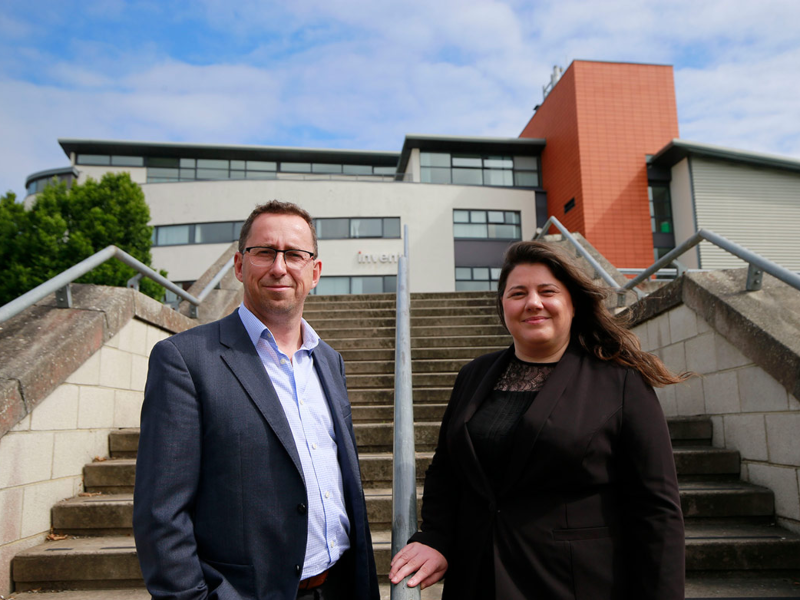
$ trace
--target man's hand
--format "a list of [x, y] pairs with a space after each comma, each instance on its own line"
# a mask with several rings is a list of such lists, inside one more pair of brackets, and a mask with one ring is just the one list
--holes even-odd
[[407, 583], [408, 587], [414, 587], [419, 584], [421, 589], [425, 589], [440, 580], [444, 575], [448, 567], [447, 561], [441, 553], [429, 546], [414, 541], [398, 552], [392, 560], [389, 578], [393, 584], [398, 584], [408, 575], [415, 573], [413, 577]]

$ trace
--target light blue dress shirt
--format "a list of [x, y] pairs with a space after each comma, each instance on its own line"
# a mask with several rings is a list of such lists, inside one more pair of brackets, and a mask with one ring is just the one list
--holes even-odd
[[313, 351], [321, 339], [306, 321], [302, 320], [302, 345], [292, 358], [280, 351], [271, 332], [243, 303], [239, 308], [239, 315], [254, 345], [278, 396], [291, 429], [302, 466], [308, 502], [308, 534], [302, 579], [312, 577], [331, 567], [350, 546], [349, 537], [350, 526], [345, 506], [341, 471], [337, 455], [337, 443], [329, 406], [314, 366]]

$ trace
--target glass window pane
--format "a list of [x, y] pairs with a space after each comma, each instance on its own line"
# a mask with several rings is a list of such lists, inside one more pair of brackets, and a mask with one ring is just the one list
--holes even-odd
[[476, 267], [472, 269], [473, 273], [473, 280], [489, 280], [489, 269], [485, 267]]
[[350, 237], [355, 238], [382, 237], [382, 220], [379, 218], [372, 218], [370, 219], [350, 219]]
[[196, 171], [196, 179], [210, 179], [214, 180], [221, 179], [228, 179], [228, 169], [218, 169], [198, 168]]
[[453, 219], [454, 223], [469, 223], [469, 211], [463, 210], [454, 210], [454, 217]]
[[383, 218], [383, 238], [401, 238], [401, 222], [400, 218]]
[[233, 222], [224, 222], [222, 223], [207, 223], [195, 225], [195, 243], [199, 244], [204, 243], [229, 243], [234, 240], [233, 229]]
[[229, 160], [205, 159], [197, 159], [197, 168], [210, 169], [221, 169], [228, 170], [229, 166]]
[[245, 179], [246, 172], [244, 171], [235, 171], [231, 170], [229, 174], [229, 178], [232, 179]]
[[487, 226], [484, 224], [454, 224], [454, 238], [487, 238]]
[[147, 174], [149, 179], [150, 177], [161, 178], [168, 178], [172, 179], [177, 180], [179, 176], [179, 169], [175, 168], [148, 168]]
[[364, 294], [383, 293], [383, 277], [379, 276], [373, 276], [369, 277], [351, 277], [351, 293], [356, 294]]
[[240, 170], [244, 170], [245, 168], [245, 161], [241, 160], [231, 160], [230, 163], [230, 169]]
[[436, 153], [422, 152], [420, 156], [421, 166], [428, 167], [451, 167], [450, 154], [448, 153]]
[[506, 211], [505, 214], [505, 222], [512, 224], [520, 224], [520, 215], [518, 212]]
[[316, 295], [335, 295], [350, 294], [350, 282], [349, 277], [321, 277], [315, 290]]
[[328, 164], [314, 163], [312, 166], [312, 172], [317, 173], [342, 173], [342, 165], [338, 164]]
[[519, 225], [504, 225], [490, 224], [488, 227], [488, 237], [498, 239], [519, 239]]
[[473, 223], [486, 223], [487, 220], [486, 215], [486, 211], [470, 211], [470, 221]]
[[187, 158], [181, 158], [179, 162], [179, 166], [182, 168], [195, 168], [196, 164], [196, 163], [195, 159]]
[[280, 165], [280, 170], [284, 172], [311, 173], [311, 163], [305, 163], [282, 162]]
[[505, 223], [505, 214], [501, 211], [488, 211], [488, 223]]
[[455, 276], [456, 280], [472, 280], [471, 268], [467, 267], [455, 267]]
[[32, 194], [36, 192], [36, 181], [33, 181], [28, 184], [27, 190], [27, 194]]
[[233, 232], [234, 240], [238, 240], [240, 236], [241, 230], [244, 224], [244, 221], [234, 222], [234, 230]]
[[76, 160], [77, 164], [88, 165], [110, 165], [111, 156], [103, 155], [97, 155], [79, 154]]
[[393, 275], [383, 276], [383, 293], [395, 293], [397, 289], [397, 277]]
[[396, 167], [388, 166], [374, 166], [373, 173], [377, 175], [396, 175]]
[[431, 168], [425, 167], [421, 169], [421, 180], [423, 183], [446, 184], [451, 183], [450, 172], [450, 168]]
[[246, 179], [276, 179], [277, 177], [276, 172], [263, 171], [246, 171]]
[[490, 169], [513, 169], [513, 161], [510, 157], [494, 156], [484, 158], [484, 167]]
[[482, 165], [482, 160], [480, 156], [452, 156], [452, 165], [455, 167], [469, 167], [481, 169]]
[[144, 161], [143, 157], [139, 156], [111, 156], [111, 164], [115, 166], [125, 166], [140, 167], [144, 166]]
[[484, 177], [484, 185], [497, 186], [513, 186], [513, 171], [507, 170], [491, 170], [487, 169], [483, 171]]
[[189, 243], [190, 225], [178, 225], [174, 226], [162, 226], [156, 228], [156, 237], [157, 241], [156, 245], [166, 245], [187, 244]]
[[247, 170], [262, 171], [277, 171], [277, 162], [259, 161], [247, 161], [246, 166]]
[[343, 218], [339, 219], [318, 219], [315, 224], [317, 232], [318, 239], [347, 239], [349, 236], [349, 219]]
[[456, 281], [456, 286], [455, 284], [456, 291], [488, 291], [492, 289], [492, 284], [488, 281]]
[[[186, 169], [182, 168], [179, 170], [180, 180], [194, 180], [196, 177], [195, 173], [195, 169]], [[149, 173], [153, 171], [153, 169], [149, 169]]]
[[369, 175], [373, 173], [372, 166], [370, 165], [343, 165], [343, 173], [351, 175]]
[[452, 184], [471, 185], [482, 185], [483, 183], [482, 171], [479, 169], [452, 168]]
[[534, 156], [515, 156], [513, 164], [514, 164], [514, 169], [519, 170], [530, 170], [534, 171], [538, 170], [538, 157]]
[[497, 281], [499, 279], [501, 272], [502, 269], [498, 267], [498, 268], [490, 268], [491, 278], [493, 281]]
[[162, 167], [179, 168], [179, 159], [170, 157], [149, 157], [145, 160], [148, 167]]
[[47, 178], [43, 178], [36, 181], [36, 191], [39, 192], [43, 191], [47, 186], [50, 182]]
[[518, 187], [538, 187], [539, 183], [539, 177], [538, 172], [532, 171], [526, 172], [514, 171], [514, 185]]

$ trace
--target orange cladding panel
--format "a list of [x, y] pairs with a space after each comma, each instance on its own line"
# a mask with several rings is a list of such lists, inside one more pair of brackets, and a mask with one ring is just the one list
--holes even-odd
[[[545, 137], [547, 145], [542, 155], [543, 185], [548, 192], [549, 212], [563, 221], [570, 229], [579, 231], [617, 267], [646, 267], [654, 261], [647, 189], [646, 155], [655, 153], [679, 134], [672, 66], [574, 61], [523, 131], [520, 137]], [[576, 208], [564, 215], [563, 204], [572, 197], [576, 197]]]

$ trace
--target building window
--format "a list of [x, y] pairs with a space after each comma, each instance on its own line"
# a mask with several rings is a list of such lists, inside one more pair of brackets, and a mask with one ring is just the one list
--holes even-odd
[[161, 226], [155, 226], [153, 233], [153, 246], [161, 246], [196, 244], [227, 243], [238, 240], [240, 232], [244, 222], [240, 221], [230, 222], [204, 223]]
[[76, 164], [91, 166], [117, 166], [140, 167], [144, 167], [144, 161], [143, 157], [137, 156], [100, 155], [99, 155], [79, 154], [76, 159]]
[[497, 289], [497, 282], [500, 276], [501, 268], [497, 267], [455, 267], [455, 285], [456, 291], [492, 291]]
[[377, 217], [375, 218], [321, 218], [314, 221], [318, 239], [352, 239], [375, 238], [400, 238], [400, 217]]
[[667, 185], [649, 185], [648, 192], [651, 221], [651, 229], [653, 233], [674, 233], [671, 211], [671, 202], [669, 188]]
[[337, 276], [321, 277], [317, 286], [312, 291], [313, 294], [320, 295], [338, 295], [361, 294], [390, 293], [396, 292], [397, 283], [395, 275], [378, 275], [376, 276]]
[[421, 170], [421, 179], [423, 183], [495, 186], [508, 187], [539, 187], [539, 162], [536, 156], [500, 156], [421, 152], [420, 156]]
[[575, 198], [571, 198], [564, 206], [564, 214], [566, 214], [576, 207], [576, 203]]
[[521, 239], [520, 213], [515, 211], [459, 210], [453, 210], [453, 231], [455, 239], [494, 239], [517, 240]]
[[30, 181], [27, 186], [26, 191], [28, 195], [42, 192], [46, 187], [54, 183], [56, 184], [64, 182], [68, 188], [72, 185], [74, 178], [71, 172], [66, 174], [56, 175], [48, 177], [43, 177]]

